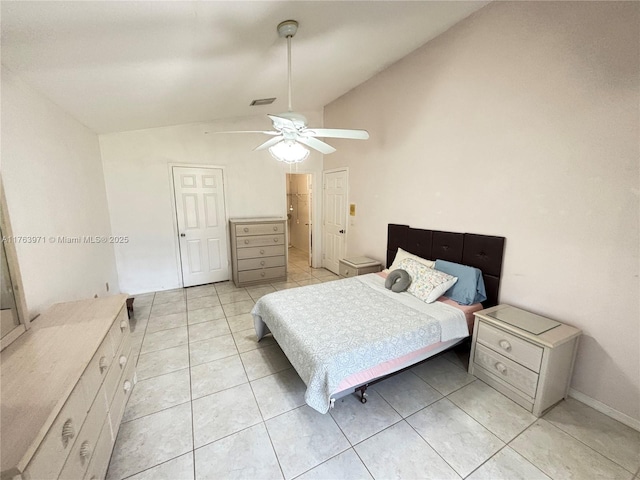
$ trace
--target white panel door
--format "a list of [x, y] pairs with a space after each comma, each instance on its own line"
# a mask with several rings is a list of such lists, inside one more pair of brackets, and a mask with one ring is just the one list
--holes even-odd
[[229, 280], [229, 269], [227, 239], [227, 222], [225, 216], [225, 201], [222, 170], [214, 168], [186, 167], [173, 167], [173, 175], [183, 283], [185, 287]]
[[347, 197], [348, 174], [346, 170], [340, 170], [338, 171], [324, 172], [323, 177], [323, 266], [329, 270], [337, 274], [339, 273], [339, 260], [343, 258], [346, 250]]

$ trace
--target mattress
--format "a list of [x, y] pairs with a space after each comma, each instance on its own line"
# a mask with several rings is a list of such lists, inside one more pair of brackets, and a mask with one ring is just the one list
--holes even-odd
[[305, 399], [308, 405], [322, 413], [328, 411], [331, 398], [349, 376], [387, 364], [387, 368], [393, 368], [405, 361], [407, 356], [433, 345], [449, 342], [456, 343], [470, 334], [467, 320], [462, 310], [444, 302], [424, 303], [406, 292], [398, 294], [384, 288], [384, 278], [375, 274], [356, 277], [267, 294], [257, 302], [252, 311], [258, 340], [270, 331], [306, 385]]

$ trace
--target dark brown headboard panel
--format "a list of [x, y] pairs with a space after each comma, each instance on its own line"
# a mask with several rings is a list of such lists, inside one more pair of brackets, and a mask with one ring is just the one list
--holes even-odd
[[487, 294], [487, 300], [482, 304], [487, 308], [498, 304], [500, 281], [505, 241], [504, 237], [473, 234], [436, 231], [412, 228], [404, 225], [388, 224], [387, 268], [391, 265], [399, 247], [404, 250], [424, 258], [434, 260], [441, 259], [478, 268], [483, 272], [483, 277]]

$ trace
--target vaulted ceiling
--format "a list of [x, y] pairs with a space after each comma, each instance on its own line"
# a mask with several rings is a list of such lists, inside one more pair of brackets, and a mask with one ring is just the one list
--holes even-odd
[[[301, 25], [292, 45], [293, 107], [299, 111], [319, 109], [387, 67], [488, 3], [457, 1], [174, 1], [1, 1], [2, 64], [98, 134], [121, 131], [287, 111], [287, 78], [286, 41], [278, 36], [275, 26], [284, 19], [295, 19]], [[277, 96], [276, 102], [269, 106], [249, 107], [251, 100]]]

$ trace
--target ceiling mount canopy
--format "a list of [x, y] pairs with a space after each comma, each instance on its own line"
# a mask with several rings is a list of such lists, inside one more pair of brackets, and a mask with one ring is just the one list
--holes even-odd
[[222, 132], [218, 133], [260, 133], [273, 136], [253, 150], [257, 151], [267, 149], [274, 158], [285, 163], [290, 164], [301, 162], [309, 156], [310, 150], [305, 147], [310, 147], [324, 154], [329, 154], [335, 152], [335, 148], [316, 137], [354, 139], [365, 140], [370, 137], [366, 130], [311, 128], [307, 127], [307, 119], [302, 115], [293, 111], [292, 104], [291, 41], [297, 32], [299, 24], [294, 20], [286, 20], [278, 24], [277, 29], [279, 36], [287, 39], [288, 94], [288, 112], [275, 115], [271, 114], [268, 115], [272, 122], [273, 131], [244, 131]]

